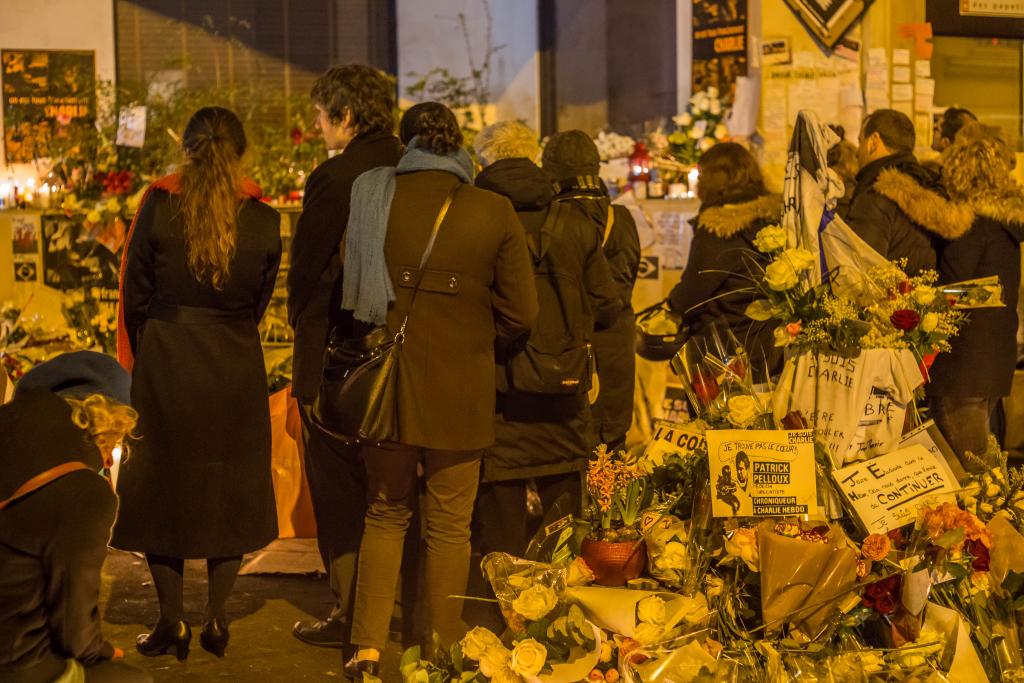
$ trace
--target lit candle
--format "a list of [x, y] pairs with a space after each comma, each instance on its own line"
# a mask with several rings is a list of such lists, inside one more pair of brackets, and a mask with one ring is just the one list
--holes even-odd
[[699, 170], [696, 168], [692, 168], [688, 173], [688, 193], [690, 197], [696, 196], [699, 178]]
[[45, 210], [51, 208], [51, 188], [48, 183], [44, 183], [40, 188], [39, 194], [40, 200], [41, 208]]

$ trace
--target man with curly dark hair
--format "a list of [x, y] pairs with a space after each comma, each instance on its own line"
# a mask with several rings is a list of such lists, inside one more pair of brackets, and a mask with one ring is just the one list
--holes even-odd
[[351, 313], [340, 311], [342, 276], [339, 248], [348, 221], [351, 187], [357, 176], [376, 167], [397, 165], [402, 147], [394, 132], [395, 85], [390, 77], [369, 65], [351, 64], [331, 68], [312, 85], [311, 98], [317, 110], [317, 123], [328, 149], [338, 153], [318, 166], [308, 178], [303, 199], [303, 209], [293, 237], [287, 281], [289, 321], [295, 331], [292, 392], [301, 405], [305, 461], [318, 532], [318, 542], [336, 604], [327, 620], [296, 623], [293, 635], [311, 645], [340, 648], [348, 641], [348, 618], [365, 507], [365, 471], [357, 448], [334, 441], [312, 425], [308, 416], [321, 381], [323, 356], [331, 330], [350, 337], [352, 324]]

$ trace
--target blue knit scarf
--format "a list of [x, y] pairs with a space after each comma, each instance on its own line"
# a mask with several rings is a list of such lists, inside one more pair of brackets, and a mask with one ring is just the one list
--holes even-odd
[[475, 168], [469, 155], [463, 148], [447, 156], [436, 155], [419, 146], [418, 140], [414, 136], [397, 167], [380, 167], [362, 174], [353, 182], [346, 240], [341, 305], [343, 309], [352, 311], [357, 320], [375, 325], [385, 325], [389, 304], [396, 299], [384, 252], [390, 209], [394, 195], [396, 175], [427, 170], [438, 170], [450, 172], [466, 183], [472, 183]]

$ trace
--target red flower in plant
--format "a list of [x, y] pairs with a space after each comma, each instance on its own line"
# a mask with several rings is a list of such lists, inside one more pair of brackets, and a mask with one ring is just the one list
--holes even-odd
[[990, 567], [990, 550], [979, 540], [967, 540], [965, 544], [965, 548], [973, 558], [972, 563], [972, 569], [977, 572], [982, 572], [989, 571]]
[[715, 377], [709, 373], [698, 372], [694, 375], [693, 387], [699, 401], [705, 404], [711, 403], [717, 396], [719, 392], [719, 388]]
[[907, 309], [902, 309], [893, 313], [890, 319], [891, 323], [898, 329], [904, 331], [908, 331], [917, 327], [920, 322], [920, 315], [915, 311]]
[[886, 593], [875, 601], [874, 607], [875, 611], [882, 615], [888, 615], [894, 613], [896, 606], [896, 600], [893, 595]]
[[297, 145], [301, 144], [303, 140], [303, 133], [299, 127], [293, 127], [290, 132], [290, 136], [294, 144]]
[[905, 280], [897, 285], [897, 291], [901, 294], [908, 294], [914, 288], [909, 280]]

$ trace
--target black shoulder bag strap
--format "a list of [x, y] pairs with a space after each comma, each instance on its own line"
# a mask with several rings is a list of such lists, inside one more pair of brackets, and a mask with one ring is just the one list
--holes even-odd
[[448, 194], [434, 222], [430, 236], [420, 261], [416, 282], [408, 308], [400, 328], [395, 337], [396, 341], [404, 340], [404, 335], [408, 321], [425, 273], [425, 267], [433, 249], [440, 228], [456, 195], [464, 184], [459, 180]]
[[558, 201], [553, 201], [549, 206], [545, 219], [540, 229], [537, 241], [527, 230], [526, 234], [527, 243], [535, 264], [539, 264], [550, 248], [551, 238], [559, 233], [561, 226], [560, 215], [564, 207]]

